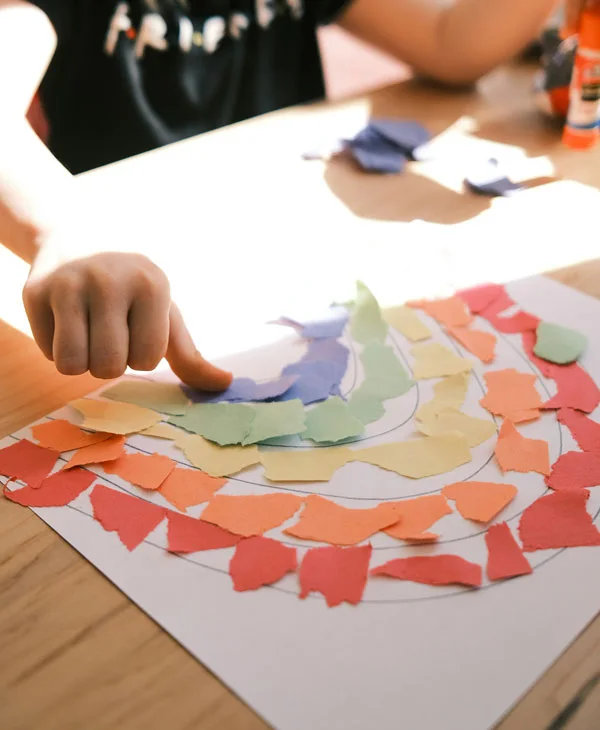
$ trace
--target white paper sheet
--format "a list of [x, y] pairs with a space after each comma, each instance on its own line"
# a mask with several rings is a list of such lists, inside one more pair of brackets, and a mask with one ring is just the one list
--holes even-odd
[[[457, 588], [435, 588], [400, 581], [370, 580], [361, 606], [328, 609], [320, 595], [299, 601], [296, 576], [289, 576], [275, 586], [244, 594], [234, 593], [226, 570], [232, 550], [219, 550], [178, 557], [165, 553], [165, 525], [159, 526], [137, 550], [129, 554], [114, 533], [106, 533], [91, 517], [87, 493], [67, 507], [39, 509], [35, 512], [270, 723], [279, 730], [398, 730], [482, 730], [493, 726], [558, 657], [600, 609], [600, 547], [530, 553], [533, 575], [468, 591]], [[285, 484], [280, 488], [299, 493], [320, 493], [346, 505], [367, 507], [386, 500], [437, 492], [445, 484], [477, 475], [478, 480], [514, 482], [520, 490], [517, 498], [498, 518], [515, 527], [521, 511], [546, 491], [542, 475], [502, 474], [493, 461], [494, 438], [473, 450], [473, 461], [448, 475], [415, 481], [363, 464], [347, 464], [327, 485]], [[542, 318], [586, 332], [591, 344], [581, 363], [600, 383], [600, 344], [597, 338], [600, 303], [545, 278], [539, 277], [510, 284], [509, 292], [524, 309]], [[440, 552], [456, 554], [485, 565], [484, 530], [453, 513], [436, 525], [443, 537], [437, 547], [403, 547], [383, 534], [374, 537], [372, 566], [400, 556]], [[365, 438], [370, 445], [414, 436], [414, 410], [432, 397], [434, 381], [426, 381], [387, 405], [386, 417], [368, 428]], [[240, 373], [268, 378], [300, 353], [298, 342], [286, 338], [281, 345], [229, 359], [227, 363]], [[526, 436], [548, 440], [552, 461], [575, 446], [568, 431], [558, 425], [553, 412], [519, 428]], [[519, 336], [499, 336], [498, 357], [488, 369], [511, 367], [535, 373], [521, 349]], [[265, 482], [259, 466], [230, 481], [221, 492], [245, 494], [279, 490]], [[484, 366], [478, 365], [470, 383], [465, 412], [482, 418], [491, 417], [480, 406]], [[171, 443], [136, 435], [128, 440], [132, 449], [162, 452], [184, 462], [183, 456]], [[361, 379], [358, 352], [354, 350], [342, 390], [349, 391]], [[164, 504], [160, 495], [145, 493], [110, 475], [105, 483]], [[410, 344], [394, 332], [392, 341], [399, 354], [410, 364]], [[539, 379], [537, 385], [544, 399], [555, 392], [553, 382]], [[593, 492], [588, 508], [597, 520], [600, 509], [600, 495]], [[0, 442], [3, 446], [31, 434], [27, 428]], [[431, 320], [436, 340], [455, 347]], [[477, 327], [490, 329], [482, 320]]]

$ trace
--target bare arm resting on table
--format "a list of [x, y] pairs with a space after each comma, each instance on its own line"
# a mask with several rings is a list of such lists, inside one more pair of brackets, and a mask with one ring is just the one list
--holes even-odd
[[[412, 66], [419, 72], [444, 82], [460, 84], [470, 83], [516, 54], [539, 33], [546, 19], [557, 5], [557, 0], [354, 0], [339, 21], [342, 27]], [[568, 0], [573, 4], [579, 0]]]
[[88, 370], [97, 377], [106, 378], [121, 376], [128, 364], [135, 369], [151, 370], [165, 355], [177, 376], [194, 387], [219, 390], [227, 387], [232, 376], [206, 362], [196, 350], [179, 311], [170, 299], [169, 284], [163, 272], [143, 256], [121, 253], [104, 253], [96, 247], [92, 255], [85, 255], [88, 234], [84, 220], [80, 224], [71, 217], [76, 208], [74, 179], [37, 137], [25, 119], [27, 110], [53, 55], [56, 43], [54, 29], [43, 12], [23, 0], [0, 0], [0, 242], [33, 266], [23, 296], [34, 337], [45, 356], [54, 360], [59, 371], [68, 374], [80, 374]]

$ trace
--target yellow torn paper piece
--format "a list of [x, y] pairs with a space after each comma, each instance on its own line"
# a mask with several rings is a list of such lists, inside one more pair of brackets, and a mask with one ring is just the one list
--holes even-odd
[[356, 452], [344, 447], [335, 448], [327, 448], [277, 451], [261, 451], [260, 456], [260, 462], [264, 466], [266, 478], [274, 482], [314, 482], [329, 481], [335, 472], [354, 457]]
[[167, 423], [162, 422], [140, 432], [140, 435], [149, 436], [166, 440], [176, 441], [184, 436], [188, 436], [188, 433]]
[[465, 400], [468, 387], [468, 381], [470, 376], [470, 372], [464, 372], [449, 376], [434, 385], [434, 398], [430, 401], [422, 405], [418, 410], [416, 416], [417, 419], [423, 421], [434, 418], [440, 413], [450, 408], [459, 409], [463, 404]]
[[423, 323], [415, 311], [409, 307], [405, 306], [398, 306], [383, 310], [382, 313], [383, 318], [391, 328], [399, 332], [411, 342], [417, 342], [431, 338], [431, 332], [427, 326]]
[[222, 477], [234, 475], [251, 466], [258, 464], [260, 460], [260, 455], [257, 446], [220, 446], [197, 435], [186, 434], [185, 436], [176, 439], [176, 445], [181, 449], [192, 464], [213, 477]]
[[438, 343], [427, 343], [417, 345], [412, 348], [412, 353], [415, 359], [413, 367], [413, 374], [415, 379], [427, 379], [447, 376], [470, 371], [473, 367], [473, 362], [464, 358], [458, 356], [448, 348]]
[[495, 423], [489, 419], [481, 419], [469, 416], [454, 408], [448, 408], [433, 416], [422, 420], [418, 427], [419, 431], [427, 436], [437, 436], [450, 431], [456, 431], [464, 435], [469, 447], [476, 447], [496, 434], [497, 429]]
[[161, 415], [155, 411], [132, 404], [113, 401], [103, 401], [84, 398], [74, 401], [69, 404], [83, 416], [83, 427], [91, 430], [123, 435], [135, 433], [149, 428], [161, 422]]
[[403, 442], [390, 443], [354, 451], [352, 454], [355, 460], [371, 464], [406, 477], [417, 479], [445, 473], [471, 461], [471, 455], [467, 441], [464, 435], [454, 432], [448, 432], [441, 435]]

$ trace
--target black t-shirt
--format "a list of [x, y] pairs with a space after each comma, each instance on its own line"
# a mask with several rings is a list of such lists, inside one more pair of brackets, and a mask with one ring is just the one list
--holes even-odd
[[350, 0], [128, 0], [30, 0], [46, 12], [59, 35], [57, 50], [39, 91], [50, 125], [50, 149], [74, 174], [212, 129], [284, 107], [323, 97], [324, 90], [322, 71], [316, 36], [317, 25], [331, 21]]

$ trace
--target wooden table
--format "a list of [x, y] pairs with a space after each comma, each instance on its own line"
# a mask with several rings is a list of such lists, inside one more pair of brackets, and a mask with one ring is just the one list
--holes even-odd
[[[371, 113], [422, 119], [436, 134], [452, 126], [457, 139], [471, 129], [471, 141], [483, 155], [523, 148], [528, 156], [511, 161], [513, 174], [531, 177], [549, 174], [548, 155], [559, 176], [600, 187], [600, 150], [587, 154], [569, 152], [560, 145], [558, 133], [535, 112], [530, 93], [531, 71], [524, 67], [497, 71], [480, 85], [479, 93], [451, 93], [408, 82], [347, 103], [285, 111], [86, 175], [80, 182], [93, 195], [105, 195], [125, 226], [132, 225], [132, 241], [164, 263], [172, 263], [174, 240], [235, 253], [251, 265], [253, 248], [268, 237], [285, 260], [285, 245], [310, 241], [310, 219], [317, 221], [323, 242], [331, 236], [333, 251], [346, 250], [360, 237], [360, 245], [386, 239], [447, 239], [449, 235], [491, 237], [489, 200], [461, 193], [463, 171], [456, 160], [415, 166], [407, 174], [394, 178], [365, 176], [342, 159], [325, 165], [300, 161], [300, 152], [314, 142], [316, 133], [329, 138], [344, 134]], [[250, 730], [266, 727], [259, 718], [32, 513], [0, 499], [0, 727], [4, 730], [155, 729]], [[88, 391], [97, 385], [90, 377], [66, 378], [55, 373], [26, 335], [2, 321], [0, 328], [0, 434], [5, 435]], [[545, 729], [600, 670], [600, 620], [596, 620], [501, 724], [501, 730]], [[521, 225], [530, 224], [522, 243], [536, 241], [536, 210], [577, 204], [585, 188], [558, 186], [536, 188], [517, 209]], [[16, 303], [26, 269], [6, 253], [0, 259], [4, 287], [0, 316], [23, 328], [23, 312]], [[600, 297], [600, 261], [588, 261], [553, 274], [557, 279]], [[596, 687], [569, 721], [552, 727], [585, 730], [598, 726], [600, 687]], [[216, 273], [201, 279], [203, 286], [174, 286], [189, 312], [198, 314], [198, 289], [209, 289]], [[216, 325], [207, 340], [210, 355], [219, 351]], [[225, 311], [228, 300], [213, 288], [210, 293]], [[533, 262], [539, 272], [548, 266], [543, 255]], [[595, 242], [578, 258], [592, 258]], [[201, 275], [204, 258], [192, 264]], [[414, 217], [426, 220], [421, 225], [409, 223]], [[357, 265], [368, 266], [365, 255]]]

